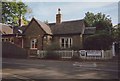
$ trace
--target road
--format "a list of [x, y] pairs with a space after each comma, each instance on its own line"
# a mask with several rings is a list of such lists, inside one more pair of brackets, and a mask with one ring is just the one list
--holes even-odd
[[60, 61], [48, 60], [32, 59], [6, 59], [4, 58], [2, 62], [2, 75], [3, 79], [118, 79], [118, 64], [115, 62], [81, 62], [65, 61]]

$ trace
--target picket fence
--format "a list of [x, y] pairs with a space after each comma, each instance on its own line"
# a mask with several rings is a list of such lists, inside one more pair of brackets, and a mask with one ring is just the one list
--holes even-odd
[[[111, 50], [104, 51], [102, 50], [81, 50], [77, 51], [71, 50], [56, 50], [58, 51], [53, 51], [51, 52], [55, 52], [55, 53], [60, 55], [62, 59], [63, 58], [66, 58], [64, 59], [71, 58], [76, 55], [77, 56], [82, 59], [111, 59], [113, 56]], [[47, 51], [37, 50], [37, 57], [39, 58], [43, 58], [47, 55]]]

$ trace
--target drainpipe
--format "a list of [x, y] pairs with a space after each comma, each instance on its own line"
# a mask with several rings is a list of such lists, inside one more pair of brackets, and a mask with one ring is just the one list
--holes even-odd
[[42, 36], [42, 49], [43, 51], [44, 43], [43, 42], [45, 34]]
[[24, 44], [23, 43], [23, 37], [22, 40], [22, 49]]

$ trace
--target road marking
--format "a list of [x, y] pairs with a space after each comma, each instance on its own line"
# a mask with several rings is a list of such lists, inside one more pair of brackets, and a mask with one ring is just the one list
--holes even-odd
[[8, 64], [13, 64], [18, 65], [31, 66], [41, 66], [39, 67], [44, 66], [46, 65], [40, 64], [41, 65], [35, 64], [30, 64], [18, 63], [11, 63], [7, 62], [3, 62], [1, 63]]
[[2, 73], [2, 77], [5, 78], [7, 77], [5, 76], [10, 76], [17, 79], [31, 79], [17, 74], [7, 73]]
[[[84, 63], [76, 62], [72, 64], [74, 65], [72, 66], [81, 67], [99, 67], [103, 66], [101, 67], [105, 66], [106, 67], [105, 65], [101, 64], [97, 64], [96, 62], [92, 63]], [[114, 65], [116, 66], [109, 66], [112, 67], [118, 67], [118, 65]]]
[[109, 71], [118, 72], [118, 70], [108, 69], [95, 68], [87, 67], [77, 67], [75, 68], [80, 68], [80, 70], [75, 70], [77, 71], [81, 71], [83, 69], [91, 70], [102, 71]]
[[20, 75], [15, 74], [11, 74], [13, 75], [13, 77], [20, 79], [31, 79]]
[[84, 64], [82, 63], [74, 63], [73, 66], [80, 67], [97, 67], [97, 64], [95, 63]]

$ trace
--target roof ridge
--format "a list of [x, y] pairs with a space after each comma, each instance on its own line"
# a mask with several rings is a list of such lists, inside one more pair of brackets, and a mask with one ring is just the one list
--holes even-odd
[[[63, 21], [60, 23], [70, 22], [81, 21], [85, 20], [84, 19], [80, 19], [78, 20], [71, 20], [67, 21], [69, 20]], [[55, 24], [55, 22], [51, 23], [47, 23], [50, 24]]]
[[[43, 22], [39, 20], [34, 18], [37, 22], [40, 26], [41, 24], [41, 28], [48, 34], [52, 34], [52, 32], [49, 26], [50, 25], [48, 25]], [[46, 28], [47, 28], [47, 29], [46, 30]]]

